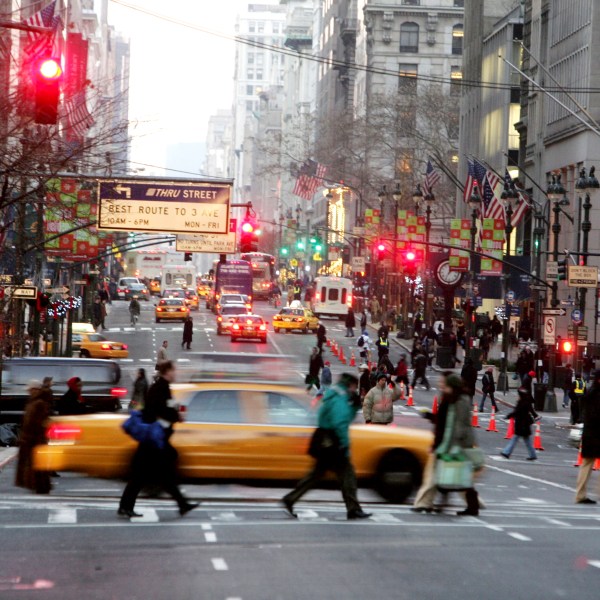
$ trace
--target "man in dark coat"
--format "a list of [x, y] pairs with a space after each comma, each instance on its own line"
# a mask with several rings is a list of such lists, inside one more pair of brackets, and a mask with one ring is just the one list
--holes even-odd
[[159, 422], [164, 430], [165, 441], [164, 448], [159, 448], [151, 442], [141, 442], [133, 458], [130, 477], [122, 495], [117, 515], [131, 518], [143, 516], [134, 511], [136, 499], [143, 486], [150, 484], [158, 484], [176, 500], [181, 517], [199, 504], [190, 503], [182, 494], [177, 485], [176, 465], [178, 454], [169, 441], [173, 431], [173, 424], [179, 420], [178, 412], [170, 403], [172, 398], [169, 384], [175, 380], [175, 369], [172, 361], [165, 361], [158, 366], [159, 375], [148, 391], [142, 415], [145, 423]]
[[326, 328], [320, 320], [319, 322], [316, 334], [317, 338], [317, 346], [320, 352], [322, 353], [323, 344], [327, 343], [326, 332]]
[[515, 428], [513, 436], [500, 454], [508, 460], [519, 438], [522, 438], [528, 450], [528, 456], [527, 460], [532, 461], [537, 460], [537, 455], [531, 441], [531, 426], [533, 421], [539, 417], [533, 407], [531, 393], [526, 387], [521, 387], [518, 391], [519, 398], [515, 407], [506, 417], [508, 419], [513, 418]]
[[427, 360], [427, 356], [421, 351], [415, 356], [414, 363], [414, 371], [412, 383], [412, 387], [414, 388], [418, 379], [421, 383], [426, 386], [426, 389], [429, 390], [430, 386], [426, 376]]
[[193, 336], [193, 319], [189, 314], [185, 321], [183, 329], [183, 337], [181, 346], [187, 345], [187, 349], [191, 349], [191, 344]]
[[600, 370], [595, 370], [592, 386], [584, 397], [581, 402], [581, 414], [583, 425], [581, 448], [582, 463], [580, 467], [576, 487], [576, 493], [575, 502], [581, 504], [596, 504], [596, 501], [587, 496], [587, 485], [593, 466], [595, 459], [600, 458]]
[[310, 390], [313, 385], [318, 389], [321, 387], [320, 378], [319, 379], [320, 372], [324, 366], [321, 352], [318, 347], [313, 347], [309, 362], [309, 370], [305, 380], [307, 386], [307, 390]]
[[477, 370], [472, 359], [470, 358], [466, 358], [460, 375], [465, 383], [465, 389], [472, 398], [475, 394], [475, 389], [478, 376]]
[[348, 307], [348, 311], [346, 316], [345, 323], [347, 331], [345, 337], [354, 337], [354, 332], [353, 330], [356, 324], [356, 321], [353, 309]]
[[496, 412], [499, 412], [498, 409], [495, 398], [495, 391], [496, 391], [494, 378], [493, 377], [493, 367], [488, 367], [482, 378], [482, 392], [483, 392], [479, 408], [479, 412], [483, 412], [486, 398], [489, 395], [493, 407]]

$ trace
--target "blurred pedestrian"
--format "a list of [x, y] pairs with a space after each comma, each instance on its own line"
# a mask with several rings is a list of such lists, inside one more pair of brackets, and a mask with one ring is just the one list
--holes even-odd
[[412, 384], [413, 389], [419, 379], [422, 385], [425, 385], [427, 390], [430, 390], [430, 385], [426, 375], [427, 362], [427, 358], [423, 350], [420, 350], [415, 357], [413, 367], [414, 365], [414, 370]]
[[359, 394], [362, 400], [367, 393], [372, 387], [370, 382], [371, 374], [369, 367], [367, 363], [363, 363], [359, 365], [360, 378], [359, 376]]
[[[437, 459], [455, 447], [462, 449], [471, 449], [476, 444], [473, 429], [471, 425], [471, 402], [469, 397], [464, 391], [464, 383], [460, 377], [450, 372], [446, 372], [442, 376], [440, 387], [442, 394], [437, 413], [428, 412], [423, 414], [434, 423], [434, 443], [423, 473], [423, 481], [415, 499], [412, 512], [433, 512], [434, 508], [434, 502], [437, 491], [437, 484], [435, 478], [435, 468]], [[479, 511], [479, 499], [476, 489], [473, 487], [466, 490], [467, 509], [456, 513], [460, 516], [465, 515], [477, 516]]]
[[44, 390], [42, 382], [38, 380], [33, 380], [28, 383], [29, 400], [26, 405], [19, 440], [19, 448], [15, 484], [33, 491], [38, 494], [47, 494], [51, 491], [50, 475], [49, 471], [38, 471], [33, 468], [33, 451], [36, 446], [46, 444], [46, 421], [51, 413], [52, 407]]
[[388, 336], [388, 333], [386, 329], [380, 328], [380, 332], [378, 340], [374, 343], [377, 347], [378, 353], [378, 363], [380, 363], [383, 357], [389, 355], [389, 348], [390, 344]]
[[408, 371], [408, 365], [406, 359], [406, 354], [401, 354], [401, 355], [396, 368], [396, 384], [400, 385], [402, 382], [405, 386], [407, 390], [409, 386]]
[[168, 346], [168, 341], [164, 340], [158, 350], [157, 355], [157, 360], [155, 368], [158, 371], [161, 363], [169, 361]]
[[94, 303], [92, 307], [92, 323], [95, 329], [97, 329], [103, 323], [102, 306], [101, 300], [99, 296], [95, 296]]
[[138, 371], [134, 384], [131, 400], [129, 406], [129, 410], [141, 410], [144, 408], [146, 397], [149, 387], [147, 379], [145, 369], [141, 368]]
[[317, 338], [317, 345], [318, 349], [322, 352], [323, 345], [327, 342], [326, 332], [326, 328], [323, 323], [319, 320], [316, 334]]
[[191, 345], [193, 336], [193, 320], [189, 313], [184, 323], [182, 341], [181, 345], [182, 349], [186, 344], [187, 349], [191, 349]]
[[466, 392], [473, 398], [475, 394], [475, 390], [478, 377], [478, 373], [477, 368], [476, 369], [473, 359], [469, 357], [465, 359], [463, 367], [460, 375], [464, 382]]
[[523, 439], [523, 441], [528, 451], [529, 455], [527, 459], [531, 461], [537, 460], [537, 455], [531, 441], [531, 426], [535, 419], [539, 418], [533, 407], [531, 392], [524, 386], [518, 389], [518, 401], [513, 411], [506, 415], [507, 419], [513, 418], [515, 427], [513, 436], [501, 452], [502, 457], [509, 459], [512, 452], [519, 438]]
[[393, 402], [400, 398], [400, 392], [399, 387], [392, 383], [390, 388], [388, 384], [388, 376], [381, 372], [377, 377], [376, 386], [370, 389], [364, 398], [363, 405], [363, 415], [366, 423], [386, 425], [393, 422]]
[[318, 414], [318, 428], [313, 436], [309, 453], [317, 460], [310, 472], [282, 500], [286, 510], [293, 517], [297, 516], [293, 509], [294, 504], [321, 479], [329, 471], [333, 471], [339, 481], [349, 520], [369, 518], [370, 514], [363, 511], [357, 499], [357, 486], [355, 472], [350, 459], [350, 449], [349, 428], [360, 405], [357, 398], [358, 379], [353, 375], [345, 373], [340, 376], [338, 383], [326, 391]]
[[573, 388], [573, 383], [574, 371], [571, 364], [567, 363], [565, 367], [564, 375], [563, 388], [563, 397], [562, 408], [568, 408], [569, 404], [570, 397], [570, 393]]
[[309, 361], [309, 366], [308, 373], [306, 376], [305, 383], [309, 392], [314, 385], [318, 390], [321, 386], [319, 377], [320, 372], [324, 365], [321, 352], [320, 352], [318, 347], [313, 347]]
[[331, 365], [330, 361], [325, 361], [321, 373], [321, 390], [329, 388], [332, 384], [332, 376]]
[[596, 504], [597, 502], [587, 496], [587, 486], [595, 460], [600, 458], [600, 370], [596, 370], [593, 375], [593, 383], [589, 390], [581, 400], [581, 419], [583, 423], [583, 428], [581, 442], [581, 449], [582, 463], [580, 467], [577, 480], [575, 502], [581, 504]]
[[479, 412], [483, 412], [486, 399], [489, 395], [492, 405], [496, 412], [499, 412], [498, 409], [495, 398], [495, 391], [496, 391], [494, 378], [493, 375], [493, 367], [488, 367], [482, 378], [482, 397], [480, 403]]
[[177, 485], [176, 465], [178, 454], [169, 441], [173, 431], [173, 424], [179, 421], [179, 413], [171, 404], [172, 397], [169, 385], [175, 381], [175, 368], [172, 362], [168, 360], [160, 364], [158, 377], [148, 390], [146, 401], [142, 414], [143, 422], [149, 424], [157, 422], [163, 427], [164, 443], [162, 448], [151, 442], [140, 442], [132, 461], [129, 480], [124, 490], [119, 505], [118, 516], [137, 517], [143, 516], [135, 512], [135, 505], [138, 494], [145, 485], [158, 485], [168, 493], [177, 502], [181, 517], [199, 505], [189, 502], [183, 495]]
[[68, 389], [58, 401], [57, 406], [57, 411], [59, 415], [77, 415], [85, 413], [86, 411], [85, 403], [82, 395], [83, 381], [78, 377], [72, 377], [67, 382]]
[[360, 321], [360, 328], [361, 332], [365, 332], [367, 325], [367, 318], [366, 309], [363, 308]]
[[345, 321], [346, 329], [346, 333], [345, 337], [354, 337], [354, 328], [356, 324], [356, 321], [353, 309], [349, 306]]

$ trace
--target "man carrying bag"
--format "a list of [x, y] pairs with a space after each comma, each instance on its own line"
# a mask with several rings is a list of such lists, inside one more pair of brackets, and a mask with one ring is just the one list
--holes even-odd
[[293, 510], [293, 505], [325, 475], [327, 471], [333, 471], [341, 485], [342, 494], [347, 510], [347, 519], [352, 520], [369, 518], [370, 514], [363, 511], [358, 502], [356, 476], [350, 459], [349, 436], [349, 428], [360, 406], [360, 400], [357, 395], [358, 379], [353, 375], [345, 373], [340, 376], [339, 382], [325, 392], [318, 416], [318, 426], [313, 435], [309, 448], [309, 453], [316, 461], [312, 469], [282, 501], [288, 513], [293, 517], [297, 516]]

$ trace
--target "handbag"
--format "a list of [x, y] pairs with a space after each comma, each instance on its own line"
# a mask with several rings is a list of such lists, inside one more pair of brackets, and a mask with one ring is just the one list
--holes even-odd
[[319, 427], [314, 430], [308, 449], [308, 454], [315, 459], [321, 459], [334, 458], [340, 454], [340, 446], [338, 437], [333, 430]]
[[145, 423], [142, 418], [142, 412], [134, 410], [127, 419], [123, 422], [122, 427], [125, 432], [136, 441], [149, 444], [159, 449], [164, 449], [166, 442], [166, 437], [165, 432], [161, 425], [157, 422], [149, 423]]
[[436, 460], [435, 479], [438, 489], [445, 491], [462, 491], [473, 487], [473, 467], [471, 462], [462, 455], [456, 455], [444, 454]]

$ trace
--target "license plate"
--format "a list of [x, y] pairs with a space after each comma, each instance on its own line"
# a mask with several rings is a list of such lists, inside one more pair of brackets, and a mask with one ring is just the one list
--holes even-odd
[[290, 322], [292, 320], [289, 318], [284, 318], [285, 323], [286, 322]]
[[167, 310], [169, 311], [167, 312], [177, 312], [177, 309], [173, 308], [171, 308]]
[[247, 327], [244, 329], [248, 332], [253, 332], [254, 330], [254, 328], [252, 327]]

